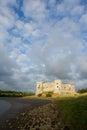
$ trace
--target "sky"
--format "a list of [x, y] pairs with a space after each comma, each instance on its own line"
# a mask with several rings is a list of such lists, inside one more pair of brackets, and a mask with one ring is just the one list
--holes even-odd
[[85, 0], [0, 0], [0, 89], [4, 90], [27, 91], [35, 91], [36, 86], [36, 82], [41, 81], [47, 82], [51, 82], [57, 79], [61, 79], [65, 83], [70, 83], [75, 85], [76, 89], [87, 88], [87, 1]]

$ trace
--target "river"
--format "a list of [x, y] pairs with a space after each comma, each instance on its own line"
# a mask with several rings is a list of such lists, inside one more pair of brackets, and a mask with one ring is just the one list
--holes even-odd
[[0, 116], [5, 112], [11, 107], [11, 104], [9, 102], [2, 100], [0, 100]]

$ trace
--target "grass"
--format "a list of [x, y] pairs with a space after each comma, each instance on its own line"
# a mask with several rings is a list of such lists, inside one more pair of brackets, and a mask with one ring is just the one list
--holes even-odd
[[86, 96], [70, 97], [63, 97], [56, 100], [55, 103], [56, 107], [58, 107], [60, 114], [60, 116], [65, 126], [69, 128], [69, 130], [87, 130], [87, 94]]

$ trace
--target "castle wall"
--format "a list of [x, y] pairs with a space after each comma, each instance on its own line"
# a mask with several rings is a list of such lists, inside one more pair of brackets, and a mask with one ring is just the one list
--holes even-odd
[[43, 86], [43, 92], [47, 92], [54, 91], [54, 83], [52, 82], [53, 83], [47, 82], [49, 83], [44, 83]]
[[37, 82], [36, 91], [36, 95], [37, 95], [43, 92], [43, 82]]
[[58, 94], [74, 94], [75, 93], [75, 89], [73, 85], [69, 84], [62, 84], [62, 81], [60, 80], [56, 80], [53, 82], [46, 82], [48, 83], [42, 82], [37, 82], [36, 92], [36, 96], [37, 95], [44, 92], [52, 92]]
[[62, 94], [71, 94], [75, 93], [74, 88], [74, 86], [70, 84], [62, 84], [61, 91]]
[[55, 88], [54, 91], [55, 94], [61, 94], [62, 81], [60, 80], [55, 80], [54, 83]]

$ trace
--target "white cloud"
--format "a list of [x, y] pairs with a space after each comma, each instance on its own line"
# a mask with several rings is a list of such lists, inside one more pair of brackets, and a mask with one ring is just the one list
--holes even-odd
[[[18, 67], [16, 63], [17, 62], [15, 62], [9, 57], [9, 53], [7, 52], [6, 51], [3, 45], [1, 43], [0, 46], [0, 79], [1, 83], [5, 84], [6, 87], [6, 83], [8, 87], [10, 84], [8, 83], [11, 83], [13, 75], [14, 75], [14, 72], [17, 68], [18, 70]], [[10, 87], [12, 87], [11, 85]]]
[[5, 1], [2, 0], [0, 1], [2, 6], [5, 6], [16, 5], [16, 0], [11, 0], [13, 1], [9, 0], [3, 0]]
[[80, 16], [84, 13], [84, 6], [79, 5], [79, 6], [74, 7], [71, 12], [72, 15], [77, 16], [75, 15]]
[[[3, 2], [1, 1], [1, 4], [0, 4], [0, 23], [2, 27], [5, 29], [9, 29], [13, 27], [15, 23], [15, 21], [17, 18], [16, 14], [14, 12], [11, 8], [10, 9], [8, 5], [9, 5], [9, 2], [11, 5], [10, 0], [9, 1], [7, 0], [7, 1], [5, 0], [5, 1], [3, 1]], [[14, 2], [12, 3], [13, 6]], [[13, 1], [14, 1], [14, 0]]]
[[0, 27], [0, 43], [1, 43], [10, 37], [8, 32], [4, 29], [2, 28], [4, 27]]
[[80, 23], [82, 28], [82, 30], [86, 30], [87, 28], [87, 13], [86, 13], [82, 15], [80, 19]]
[[[18, 5], [17, 0], [1, 0], [0, 9], [0, 88], [2, 88], [1, 85], [5, 88], [19, 90], [27, 91], [28, 90], [35, 90], [35, 85], [36, 81], [51, 81], [55, 79], [60, 78], [64, 80], [62, 81], [67, 81], [76, 84], [78, 88], [84, 85], [86, 86], [87, 69], [86, 68], [87, 64], [86, 53], [86, 41], [84, 38], [84, 30], [86, 33], [87, 25], [87, 16], [85, 8], [85, 5], [80, 4], [80, 0], [64, 0], [59, 2], [55, 0], [52, 0], [48, 2], [43, 1], [39, 0], [24, 0], [22, 5]], [[15, 7], [15, 11], [14, 8], [12, 8]]]
[[83, 80], [87, 79], [87, 57], [85, 56], [81, 58], [78, 60], [77, 69], [77, 71], [79, 75], [79, 79], [85, 79]]
[[[77, 23], [73, 21], [68, 18], [64, 18], [55, 25], [54, 28], [51, 28], [47, 42], [43, 47], [38, 44], [34, 44], [32, 47], [31, 54], [32, 60], [33, 58], [32, 62], [37, 63], [40, 70], [44, 67], [40, 67], [41, 64], [45, 64], [45, 66], [44, 70], [41, 74], [43, 73], [50, 81], [50, 79], [59, 78], [65, 80], [63, 81], [68, 81], [70, 80], [71, 82], [76, 84], [76, 80], [79, 80], [79, 73], [77, 71], [78, 64], [79, 60], [79, 56], [82, 55], [83, 44], [82, 39], [80, 36], [80, 27]], [[82, 57], [81, 58], [82, 60]]]
[[30, 17], [37, 20], [42, 20], [45, 16], [45, 7], [44, 3], [39, 0], [35, 1], [37, 0], [31, 0], [33, 1], [27, 0], [27, 3], [26, 0], [24, 1], [23, 2], [23, 8], [22, 9], [26, 17]]
[[78, 0], [64, 0], [64, 1], [57, 5], [57, 10], [60, 15], [60, 12], [63, 16], [67, 16], [67, 15], [71, 16], [72, 19], [72, 16], [81, 16], [84, 12], [84, 6], [80, 4], [80, 1]]

